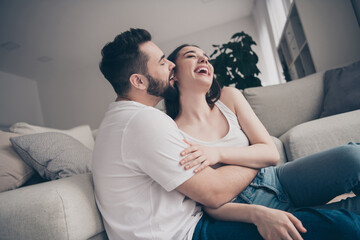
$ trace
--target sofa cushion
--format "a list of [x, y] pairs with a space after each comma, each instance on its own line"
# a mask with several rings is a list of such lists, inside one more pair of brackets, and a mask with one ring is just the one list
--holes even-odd
[[14, 124], [8, 129], [12, 132], [22, 134], [31, 134], [47, 132], [58, 132], [66, 134], [76, 139], [90, 149], [93, 150], [94, 144], [94, 140], [92, 132], [90, 128], [90, 126], [86, 125], [78, 126], [67, 130], [63, 130], [33, 125], [31, 125], [27, 123], [21, 122], [19, 122]]
[[[66, 239], [70, 240], [89, 239], [104, 232], [101, 216], [96, 206], [94, 197], [92, 177], [91, 174], [83, 174], [71, 177], [53, 181], [5, 192], [0, 194], [0, 239]], [[106, 239], [106, 234], [102, 234], [103, 238], [96, 239]]]
[[360, 60], [348, 66], [330, 70], [325, 73], [324, 78], [324, 91], [325, 93], [323, 106], [323, 110], [320, 117], [324, 117], [358, 109], [360, 109]]
[[301, 123], [309, 121], [318, 118], [321, 112], [323, 97], [323, 76], [324, 72], [318, 72], [320, 73], [313, 74], [301, 79], [296, 80], [283, 84], [271, 86], [251, 88], [245, 89], [243, 93], [245, 97], [258, 117], [272, 136], [279, 137], [291, 128]]
[[293, 128], [280, 137], [280, 140], [284, 143], [288, 161], [290, 161], [315, 153], [329, 149], [340, 145], [344, 145], [350, 142], [360, 142], [360, 110], [355, 111], [349, 112], [332, 116], [319, 119], [301, 124]]
[[45, 179], [52, 180], [72, 176], [77, 174], [90, 172], [90, 167], [92, 155], [92, 152], [81, 143], [75, 139], [63, 133], [47, 132], [49, 133], [43, 133], [26, 135], [10, 138], [11, 143], [16, 151], [27, 164], [31, 166]]
[[18, 134], [0, 131], [0, 192], [14, 189], [23, 185], [26, 181], [32, 177], [34, 173], [33, 169], [26, 164], [16, 153], [11, 146], [9, 138], [19, 136]]

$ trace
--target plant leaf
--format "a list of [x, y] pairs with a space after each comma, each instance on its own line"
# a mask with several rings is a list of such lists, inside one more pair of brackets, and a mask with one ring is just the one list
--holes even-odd
[[[255, 76], [261, 73], [257, 67], [258, 57], [252, 49], [251, 45], [256, 45], [256, 43], [251, 36], [242, 31], [237, 33], [233, 34], [230, 41], [220, 45], [214, 44], [213, 47], [216, 48], [210, 56], [211, 58], [210, 63], [214, 66], [214, 73], [221, 86], [227, 86], [234, 83], [236, 88], [240, 89], [244, 89], [248, 87], [261, 86], [261, 80]], [[215, 58], [212, 57], [218, 54]]]

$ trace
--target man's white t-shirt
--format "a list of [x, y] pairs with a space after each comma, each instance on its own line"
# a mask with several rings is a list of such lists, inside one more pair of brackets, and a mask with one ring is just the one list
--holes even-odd
[[96, 201], [103, 218], [106, 231], [110, 239], [123, 239], [127, 240], [136, 239], [191, 239], [196, 225], [202, 215], [200, 207], [192, 200], [174, 189], [193, 176], [193, 171], [186, 171], [178, 164], [181, 159], [180, 152], [188, 146], [183, 141], [184, 137], [178, 129], [174, 121], [164, 113], [154, 108], [132, 101], [120, 101], [111, 103], [103, 121], [97, 133], [92, 166]]

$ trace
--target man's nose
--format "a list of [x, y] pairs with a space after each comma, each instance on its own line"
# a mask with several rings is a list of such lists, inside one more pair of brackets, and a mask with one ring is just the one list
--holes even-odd
[[168, 67], [169, 65], [169, 70], [172, 70], [175, 66], [175, 65], [172, 61], [166, 60], [169, 62], [169, 63]]

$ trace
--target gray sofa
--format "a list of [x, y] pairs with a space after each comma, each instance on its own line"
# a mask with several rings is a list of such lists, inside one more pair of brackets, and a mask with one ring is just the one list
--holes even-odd
[[[303, 156], [353, 141], [359, 141], [360, 131], [360, 110], [353, 111], [323, 118], [319, 118], [322, 107], [324, 92], [323, 80], [324, 72], [320, 72], [305, 78], [280, 85], [246, 89], [243, 93], [258, 116], [273, 137], [280, 153], [282, 162], [291, 161]], [[107, 239], [101, 217], [94, 200], [92, 178], [90, 173], [29, 186], [0, 193], [0, 239], [89, 239]]]
[[[324, 75], [325, 71], [313, 74], [307, 77], [284, 84], [271, 86], [245, 89], [243, 93], [256, 114], [269, 132], [277, 146], [281, 157], [281, 163], [295, 160], [301, 157], [351, 142], [360, 142], [360, 110], [356, 110], [321, 118], [320, 117], [323, 110], [324, 88]], [[360, 92], [360, 88], [356, 90]]]

